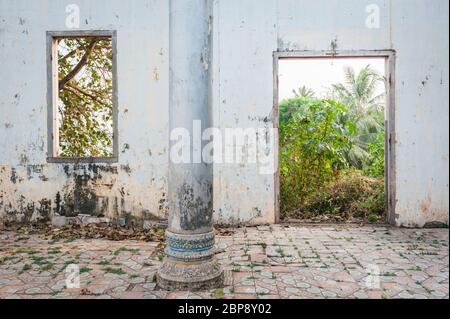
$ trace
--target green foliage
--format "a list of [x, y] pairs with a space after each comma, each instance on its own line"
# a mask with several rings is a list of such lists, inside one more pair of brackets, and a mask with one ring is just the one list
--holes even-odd
[[114, 268], [108, 267], [102, 270], [106, 273], [120, 275], [123, 275], [127, 273], [121, 269], [123, 268]]
[[65, 157], [94, 157], [103, 156], [108, 157], [112, 156], [113, 133], [112, 70], [112, 47], [110, 39], [98, 38], [73, 38], [61, 39], [58, 44], [59, 102], [58, 100], [59, 140], [60, 150], [58, 156]]
[[376, 177], [383, 177], [385, 173], [385, 131], [380, 131], [376, 139], [368, 145], [368, 151], [369, 155], [364, 167], [364, 173], [369, 176]]
[[279, 106], [280, 119], [279, 120], [280, 126], [285, 125], [296, 113], [301, 112], [306, 108], [312, 105], [317, 103], [317, 99], [306, 97], [298, 97], [282, 101]]
[[333, 85], [331, 92], [332, 99], [323, 100], [315, 98], [315, 92], [303, 86], [293, 92], [296, 97], [280, 102], [280, 172], [281, 180], [280, 191], [282, 216], [287, 217], [330, 214], [344, 218], [359, 217], [371, 222], [379, 221], [385, 210], [384, 189], [384, 156], [385, 152], [384, 109], [384, 94], [376, 95], [377, 86], [385, 80], [367, 65], [357, 75], [352, 68], [345, 68], [346, 82]]
[[282, 103], [283, 110], [296, 110], [290, 114], [290, 119], [280, 124], [280, 150], [281, 198], [281, 211], [288, 211], [304, 203], [307, 197], [333, 178], [337, 170], [349, 167], [344, 154], [351, 146], [347, 136], [351, 135], [354, 128], [353, 123], [340, 120], [346, 113], [346, 109], [340, 104], [331, 100], [324, 100], [296, 98]]
[[384, 182], [382, 178], [374, 178], [366, 176], [360, 171], [354, 169], [342, 170], [336, 178], [329, 182], [322, 188], [313, 193], [303, 205], [299, 206], [300, 212], [306, 212], [311, 215], [318, 215], [325, 214], [338, 215], [344, 218], [356, 217], [365, 218], [371, 222], [379, 220], [383, 215], [385, 210], [384, 187]]
[[332, 92], [332, 98], [345, 105], [348, 110], [347, 116], [350, 121], [356, 124], [356, 134], [351, 137], [352, 143], [352, 147], [346, 155], [347, 159], [352, 166], [362, 169], [365, 162], [369, 160], [370, 155], [368, 150], [369, 144], [376, 140], [379, 132], [384, 130], [384, 116], [385, 94], [376, 95], [376, 89], [385, 79], [367, 65], [357, 75], [351, 67], [345, 68], [346, 82], [333, 85]]
[[217, 288], [219, 289], [215, 289], [213, 293], [215, 298], [218, 299], [222, 299], [225, 295], [225, 294], [222, 288]]

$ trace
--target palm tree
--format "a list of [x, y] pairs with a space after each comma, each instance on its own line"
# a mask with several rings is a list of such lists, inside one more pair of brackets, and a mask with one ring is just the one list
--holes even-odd
[[344, 69], [346, 77], [345, 83], [336, 84], [332, 86], [332, 94], [334, 99], [345, 105], [348, 111], [347, 119], [355, 125], [355, 134], [350, 134], [349, 138], [351, 139], [353, 145], [347, 155], [349, 161], [354, 167], [362, 168], [363, 164], [369, 157], [368, 149], [368, 145], [376, 139], [380, 131], [384, 129], [384, 124], [385, 94], [376, 94], [377, 86], [384, 82], [384, 77], [381, 76], [367, 64], [357, 75], [352, 67], [347, 67]]
[[311, 89], [305, 86], [302, 86], [296, 90], [294, 88], [293, 92], [295, 96], [295, 97], [300, 98], [298, 97], [311, 98], [315, 98], [315, 92]]

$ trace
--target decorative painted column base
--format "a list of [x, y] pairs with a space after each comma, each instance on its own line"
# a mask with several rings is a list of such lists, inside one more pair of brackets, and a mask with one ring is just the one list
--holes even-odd
[[165, 250], [166, 256], [160, 269], [157, 275], [157, 284], [163, 289], [171, 291], [179, 290], [184, 291], [189, 291], [208, 290], [222, 286], [224, 278], [222, 269], [214, 256], [214, 232], [202, 234], [184, 235], [186, 234], [176, 234], [170, 231], [166, 231], [166, 240], [167, 246]]

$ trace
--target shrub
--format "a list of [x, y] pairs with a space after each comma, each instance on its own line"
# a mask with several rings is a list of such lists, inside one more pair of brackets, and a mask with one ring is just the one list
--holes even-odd
[[385, 133], [382, 129], [378, 134], [377, 138], [372, 142], [368, 145], [368, 149], [369, 157], [364, 166], [364, 173], [368, 176], [376, 177], [380, 177], [384, 176], [385, 170]]
[[346, 219], [353, 217], [364, 218], [370, 222], [374, 222], [381, 219], [384, 215], [385, 211], [384, 188], [384, 183], [383, 178], [377, 178], [365, 176], [362, 172], [354, 169], [342, 170], [335, 179], [330, 182], [322, 189], [318, 190], [306, 199], [304, 204], [300, 206], [298, 210], [287, 213], [285, 217], [296, 217], [304, 215], [338, 215]]
[[[348, 137], [348, 132], [352, 130], [351, 123], [340, 121], [346, 111], [342, 105], [331, 100], [318, 100], [309, 99], [307, 104], [300, 103], [301, 107], [292, 112], [289, 119], [280, 125], [280, 165], [281, 185], [280, 189], [281, 201], [281, 211], [285, 212], [296, 208], [304, 204], [308, 196], [320, 189], [336, 175], [338, 170], [349, 167], [345, 157], [345, 152], [351, 147]], [[305, 99], [296, 98], [284, 102], [284, 108], [292, 108]]]
[[282, 126], [288, 122], [300, 112], [306, 108], [319, 102], [319, 100], [314, 98], [308, 97], [299, 97], [301, 96], [285, 100], [282, 101], [279, 106], [280, 117], [279, 122], [280, 120], [280, 126]]

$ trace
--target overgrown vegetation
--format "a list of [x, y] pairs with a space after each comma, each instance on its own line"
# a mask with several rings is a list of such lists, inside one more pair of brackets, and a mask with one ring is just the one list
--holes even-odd
[[113, 123], [112, 80], [112, 47], [110, 39], [93, 37], [85, 38], [70, 38], [58, 40], [58, 56], [59, 96], [58, 106], [59, 126], [59, 143], [60, 151], [58, 156], [67, 157], [97, 157], [101, 156], [108, 157], [112, 156], [113, 132], [112, 127]]
[[286, 217], [302, 216], [306, 213], [310, 215], [328, 215], [330, 218], [337, 217], [336, 220], [346, 220], [353, 217], [359, 218], [363, 218], [370, 222], [379, 221], [384, 212], [384, 183], [382, 178], [375, 178], [363, 175], [362, 171], [354, 169], [340, 171], [338, 176], [306, 198], [308, 199], [300, 204], [297, 210], [290, 210], [286, 211]]
[[281, 210], [284, 217], [302, 217], [326, 215], [337, 216], [341, 219], [359, 217], [371, 221], [378, 221], [384, 213], [384, 107], [383, 95], [375, 95], [377, 85], [383, 84], [383, 78], [368, 66], [357, 74], [350, 68], [345, 68], [347, 82], [333, 85], [327, 98], [317, 98], [312, 90], [303, 86], [293, 92], [296, 97], [280, 102], [280, 146]]
[[345, 131], [352, 130], [350, 123], [338, 120], [346, 114], [345, 108], [340, 104], [331, 100], [318, 100], [306, 98], [296, 98], [281, 104], [281, 109], [295, 109], [288, 120], [280, 124], [280, 143], [282, 147], [280, 151], [280, 173], [282, 177], [281, 192], [284, 211], [293, 209], [306, 202], [308, 198], [316, 191], [318, 186], [322, 186], [333, 179], [338, 170], [349, 167], [344, 154], [352, 147]]

